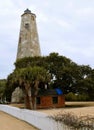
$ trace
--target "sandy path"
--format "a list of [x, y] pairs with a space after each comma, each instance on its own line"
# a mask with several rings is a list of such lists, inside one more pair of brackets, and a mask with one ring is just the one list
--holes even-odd
[[0, 111], [0, 130], [39, 130], [37, 129], [25, 122], [15, 118], [5, 113]]
[[76, 115], [85, 115], [85, 116], [89, 115], [94, 116], [94, 107], [93, 106], [91, 107], [86, 107], [72, 108], [67, 108], [53, 109], [45, 110], [41, 110], [39, 111], [45, 113], [49, 115], [53, 115], [57, 113], [64, 113], [65, 112], [70, 113], [74, 113]]
[[[66, 108], [68, 107], [62, 108], [56, 108], [52, 109], [38, 110], [41, 112], [45, 113], [49, 115], [53, 115], [59, 113], [65, 113], [63, 112], [71, 113], [71, 112], [77, 115], [83, 115], [87, 116], [88, 115], [92, 115], [94, 118], [94, 102], [66, 102], [66, 105], [68, 106], [72, 106], [72, 107]], [[80, 106], [84, 106], [82, 107], [80, 107]], [[75, 106], [78, 106], [78, 107], [76, 107]], [[73, 107], [73, 106], [75, 107], [74, 108]]]

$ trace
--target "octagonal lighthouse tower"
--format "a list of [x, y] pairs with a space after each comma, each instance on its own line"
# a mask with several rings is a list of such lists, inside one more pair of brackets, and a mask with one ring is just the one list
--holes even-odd
[[37, 29], [36, 20], [36, 15], [32, 13], [30, 13], [32, 12], [28, 9], [23, 12], [25, 13], [21, 15], [21, 24], [19, 38], [18, 46], [17, 55], [17, 59], [20, 59], [26, 57], [40, 56], [41, 55], [39, 41]]

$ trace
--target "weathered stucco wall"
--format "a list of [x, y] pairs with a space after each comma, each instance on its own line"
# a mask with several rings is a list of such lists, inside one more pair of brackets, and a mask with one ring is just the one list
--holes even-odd
[[41, 54], [40, 50], [39, 39], [37, 30], [36, 19], [36, 15], [32, 13], [31, 12], [30, 10], [26, 10], [25, 12], [24, 10], [24, 13], [21, 17], [21, 24], [19, 37], [18, 48], [17, 55], [17, 59], [19, 59], [25, 57], [40, 56]]

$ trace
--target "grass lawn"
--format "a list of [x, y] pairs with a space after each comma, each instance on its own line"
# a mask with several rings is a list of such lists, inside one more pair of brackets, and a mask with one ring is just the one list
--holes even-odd
[[74, 107], [83, 107], [94, 106], [94, 102], [65, 102], [65, 107], [73, 108]]
[[[94, 102], [65, 102], [65, 108], [72, 108], [81, 107], [85, 107], [94, 106]], [[25, 108], [24, 105], [24, 104], [10, 104], [10, 106], [12, 106], [17, 107], [23, 109], [21, 108]]]

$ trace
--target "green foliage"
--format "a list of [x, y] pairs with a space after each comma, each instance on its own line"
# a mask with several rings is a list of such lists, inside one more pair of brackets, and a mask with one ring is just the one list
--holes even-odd
[[43, 66], [44, 58], [45, 57], [24, 57], [26, 58], [19, 59], [14, 63], [16, 68], [16, 69], [29, 67], [40, 66], [40, 67]]
[[[94, 100], [94, 70], [90, 67], [87, 65], [78, 65], [75, 63], [70, 59], [63, 56], [61, 56], [57, 53], [52, 53], [48, 56], [42, 57], [27, 57], [16, 61], [15, 66], [16, 68], [14, 72], [9, 76], [7, 80], [8, 82], [7, 89], [9, 85], [9, 87], [12, 91], [18, 83], [23, 81], [34, 82], [35, 79], [39, 80], [41, 82], [45, 82], [49, 84], [51, 88], [56, 88], [58, 87], [62, 89], [64, 94], [71, 93], [69, 92], [75, 93], [79, 93], [81, 96], [78, 98], [73, 95], [70, 96], [73, 97], [74, 100], [84, 100], [85, 96], [83, 97], [81, 97], [84, 94], [90, 98], [87, 100]], [[50, 75], [51, 80], [47, 80], [49, 79], [47, 75]], [[44, 74], [46, 73], [46, 75]]]
[[17, 81], [21, 82], [20, 81], [26, 82], [30, 82], [31, 83], [35, 81], [36, 80], [40, 81], [41, 82], [48, 82], [50, 78], [50, 75], [47, 71], [47, 70], [42, 67], [39, 67], [35, 66], [33, 67], [29, 67], [18, 69], [15, 70], [13, 74], [15, 75], [16, 82]]
[[0, 99], [4, 94], [4, 93], [6, 85], [6, 80], [4, 79], [2, 80], [0, 80]]
[[89, 96], [84, 93], [82, 94], [78, 94], [77, 97], [77, 101], [88, 101], [89, 100]]
[[68, 101], [77, 101], [77, 97], [74, 93], [70, 92], [71, 93], [66, 94], [65, 99]]
[[89, 97], [87, 96], [89, 95], [83, 94], [75, 94], [71, 92], [65, 95], [66, 102], [67, 101], [87, 101]]
[[20, 87], [23, 89], [24, 89], [25, 85], [31, 85], [29, 86], [33, 85], [32, 86], [34, 85], [36, 81], [41, 82], [45, 83], [44, 84], [49, 82], [50, 80], [50, 75], [47, 71], [47, 70], [42, 67], [34, 66], [35, 67], [30, 67], [15, 69], [13, 73], [8, 76], [7, 81], [7, 86], [5, 91], [5, 95], [6, 95], [8, 101], [11, 101], [11, 95], [15, 88], [19, 86]]
[[[69, 83], [64, 81], [66, 80], [64, 75], [64, 78], [63, 75], [67, 72], [64, 72], [64, 70], [67, 71], [66, 70], [70, 64], [74, 64], [71, 60], [63, 56], [59, 56], [58, 53], [52, 53], [48, 56], [44, 57], [33, 57], [25, 58], [18, 60], [15, 64], [17, 70], [19, 68], [32, 67], [36, 66], [45, 68], [50, 74], [51, 76], [51, 80], [53, 83], [53, 85], [50, 81], [50, 84], [52, 84], [52, 87], [58, 87], [58, 84], [61, 89], [63, 87], [64, 89], [62, 90], [66, 90], [65, 88], [69, 86], [70, 85], [66, 83]], [[62, 79], [63, 81], [63, 86], [62, 83]]]
[[11, 73], [8, 77], [6, 83], [5, 92], [4, 90], [4, 95], [9, 103], [10, 101], [11, 103], [11, 97], [12, 93], [17, 86], [18, 88], [18, 84], [19, 83], [15, 82], [15, 77], [13, 73]]

